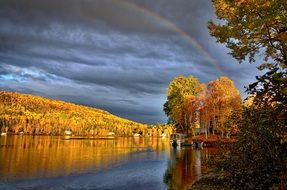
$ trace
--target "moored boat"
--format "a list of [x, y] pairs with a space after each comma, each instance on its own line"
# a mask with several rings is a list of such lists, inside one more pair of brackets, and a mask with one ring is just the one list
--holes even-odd
[[176, 147], [179, 146], [179, 148], [184, 141], [185, 137], [185, 135], [181, 133], [174, 133], [176, 134], [171, 134], [170, 138], [170, 142], [173, 147]]

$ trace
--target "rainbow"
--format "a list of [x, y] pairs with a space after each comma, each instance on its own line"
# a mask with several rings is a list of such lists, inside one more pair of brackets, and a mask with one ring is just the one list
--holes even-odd
[[134, 3], [129, 2], [125, 0], [117, 0], [114, 2], [118, 2], [127, 7], [127, 8], [134, 9], [141, 12], [143, 14], [154, 17], [156, 19], [157, 19], [162, 22], [169, 28], [173, 30], [178, 33], [194, 47], [207, 58], [208, 62], [218, 71], [222, 74], [223, 74], [223, 71], [217, 61], [210, 55], [208, 51], [204, 49], [204, 47], [199, 44], [195, 39], [186, 32], [171, 21], [161, 15], [158, 14], [148, 9], [147, 8]]

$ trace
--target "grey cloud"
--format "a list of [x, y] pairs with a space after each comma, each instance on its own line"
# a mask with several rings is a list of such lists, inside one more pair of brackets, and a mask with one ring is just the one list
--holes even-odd
[[[85, 31], [83, 35], [100, 36], [95, 38], [101, 39], [102, 43], [107, 42], [108, 46], [105, 48], [109, 51], [104, 51], [96, 45], [84, 48], [78, 47], [78, 43], [85, 45], [85, 39], [79, 40], [73, 45], [69, 40], [69, 36], [66, 40], [65, 38], [59, 43], [46, 42], [45, 45], [37, 44], [36, 40], [21, 45], [27, 48], [19, 48], [19, 50], [7, 51], [0, 53], [2, 60], [21, 67], [25, 66], [36, 67], [53, 75], [64, 77], [68, 79], [83, 83], [97, 84], [110, 86], [116, 88], [120, 88], [125, 89], [134, 94], [151, 93], [160, 93], [166, 84], [166, 78], [160, 74], [165, 65], [172, 61], [172, 65], [173, 73], [176, 67], [183, 68], [183, 62], [190, 61], [184, 65], [190, 65], [198, 57], [194, 52], [190, 55], [185, 52], [186, 51], [181, 45], [174, 45], [176, 41], [180, 41], [181, 39], [172, 35], [169, 39], [164, 39], [159, 36], [155, 37], [146, 36], [142, 34], [134, 35], [126, 35], [118, 32], [110, 33], [105, 35], [93, 29], [93, 33]], [[51, 41], [58, 39], [58, 35], [52, 36]], [[65, 27], [61, 26], [61, 32], [65, 31]], [[65, 44], [69, 48], [60, 48]], [[143, 72], [138, 73], [139, 69]], [[69, 67], [63, 64], [69, 64]], [[82, 66], [77, 64], [83, 64]]]
[[64, 0], [60, 1], [56, 0], [31, 0], [27, 1], [9, 0], [4, 0], [0, 2], [1, 12], [0, 17], [9, 17], [13, 22], [18, 24], [21, 23], [29, 26], [36, 25], [40, 28], [45, 28], [49, 25], [51, 21], [56, 21], [61, 24], [72, 23], [76, 25], [82, 26], [86, 25], [90, 26], [97, 27], [97, 23], [95, 19], [100, 21], [110, 26], [126, 31], [154, 32], [169, 33], [164, 24], [160, 23], [155, 24], [150, 20], [154, 17], [147, 15], [136, 14], [140, 11], [137, 8], [122, 1], [106, 0]]
[[182, 30], [195, 39], [221, 66], [224, 74], [232, 78], [243, 93], [243, 86], [254, 78], [254, 66], [246, 65], [238, 65], [228, 54], [226, 48], [215, 43], [215, 39], [209, 36], [205, 23], [214, 16], [211, 5], [209, 0], [196, 1], [190, 0], [143, 0], [118, 1], [110, 0], [61, 0], [29, 0], [25, 1], [11, 0], [1, 0], [0, 5], [0, 89], [4, 90], [24, 92], [59, 99], [106, 109], [115, 114], [138, 121], [153, 123], [166, 121], [162, 108], [166, 95], [166, 87], [175, 76], [193, 74], [203, 82], [207, 82], [216, 78], [221, 74], [208, 60], [205, 54], [201, 52], [178, 31]]

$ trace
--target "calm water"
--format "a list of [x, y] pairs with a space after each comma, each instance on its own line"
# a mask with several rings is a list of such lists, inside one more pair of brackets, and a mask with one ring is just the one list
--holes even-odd
[[209, 159], [216, 151], [211, 149], [195, 150], [189, 148], [179, 149], [170, 148], [169, 139], [147, 138], [119, 138], [111, 140], [64, 140], [60, 137], [38, 136], [0, 136], [0, 189], [97, 189], [103, 190], [114, 189], [151, 189], [159, 190], [163, 189], [186, 190], [205, 170], [204, 161]]

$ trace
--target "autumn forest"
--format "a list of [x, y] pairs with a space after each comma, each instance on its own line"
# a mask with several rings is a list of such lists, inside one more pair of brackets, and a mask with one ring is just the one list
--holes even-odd
[[121, 118], [111, 114], [106, 111], [98, 109], [55, 100], [48, 99], [36, 96], [11, 92], [0, 92], [0, 99], [1, 105], [0, 124], [1, 132], [16, 134], [20, 133], [34, 135], [64, 135], [64, 131], [71, 131], [75, 135], [107, 136], [109, 132], [111, 132], [118, 136], [131, 136], [137, 133], [142, 135], [159, 136], [163, 133], [170, 134], [172, 129], [170, 126], [164, 125], [156, 125], [153, 127], [148, 127], [148, 125], [134, 122], [126, 119]]

